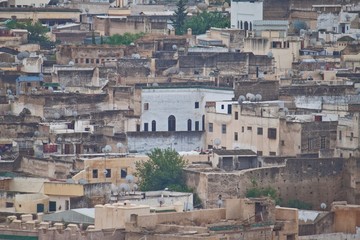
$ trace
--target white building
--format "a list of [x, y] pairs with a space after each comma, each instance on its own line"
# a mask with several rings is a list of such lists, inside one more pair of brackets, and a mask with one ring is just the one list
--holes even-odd
[[231, 28], [235, 28], [245, 30], [252, 30], [253, 26], [253, 21], [258, 20], [263, 20], [263, 1], [261, 0], [232, 0], [231, 3]]
[[234, 96], [234, 93], [232, 89], [226, 89], [206, 87], [175, 87], [147, 87], [142, 89], [141, 96], [142, 101], [141, 118], [141, 124], [140, 131], [204, 131], [205, 115], [205, 106], [206, 102], [211, 101], [231, 100]]
[[8, 0], [8, 6], [11, 7], [44, 7], [48, 4], [50, 0]]

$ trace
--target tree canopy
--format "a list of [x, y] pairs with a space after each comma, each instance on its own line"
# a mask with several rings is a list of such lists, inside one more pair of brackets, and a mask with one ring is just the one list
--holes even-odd
[[186, 191], [188, 190], [185, 184], [182, 171], [186, 164], [186, 161], [174, 150], [169, 148], [163, 150], [158, 148], [154, 148], [148, 155], [150, 160], [136, 163], [136, 172], [135, 174], [139, 179], [138, 183], [140, 188], [142, 191], [161, 190], [168, 188], [174, 191]]
[[177, 8], [172, 19], [172, 26], [174, 27], [176, 36], [177, 35], [181, 35], [185, 33], [186, 32], [186, 28], [184, 27], [186, 18], [187, 16], [186, 5], [186, 1], [184, 0], [179, 0], [177, 3]]
[[129, 45], [135, 41], [145, 35], [143, 34], [145, 33], [134, 33], [136, 34], [128, 33], [124, 33], [123, 35], [117, 34], [115, 34], [107, 38], [105, 41], [106, 44], [115, 45]]
[[208, 30], [212, 27], [223, 28], [230, 27], [230, 21], [229, 17], [223, 15], [222, 13], [218, 12], [209, 12], [205, 11], [201, 13], [186, 20], [184, 25], [184, 29], [186, 29], [191, 28], [194, 35], [204, 34]]
[[26, 29], [28, 32], [28, 42], [31, 43], [37, 43], [44, 47], [49, 47], [53, 45], [54, 45], [54, 43], [50, 41], [46, 34], [49, 30], [47, 27], [43, 26], [40, 22], [36, 22], [34, 23], [30, 20], [22, 22], [14, 21], [16, 20], [11, 20], [6, 23], [6, 27], [10, 29]]

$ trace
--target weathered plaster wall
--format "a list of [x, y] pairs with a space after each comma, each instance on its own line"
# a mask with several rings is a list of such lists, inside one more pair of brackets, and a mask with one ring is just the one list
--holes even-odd
[[314, 209], [319, 209], [322, 202], [326, 203], [328, 207], [333, 201], [342, 200], [346, 200], [351, 203], [356, 202], [354, 178], [351, 174], [355, 169], [355, 159], [346, 160], [338, 158], [334, 159], [287, 159], [286, 166], [260, 168], [229, 173], [211, 172], [202, 172], [200, 173], [195, 170], [186, 170], [187, 184], [197, 190], [198, 194], [206, 206], [214, 206], [220, 193], [224, 199], [229, 198], [245, 197], [247, 189], [252, 188], [255, 181], [258, 187], [271, 187], [277, 190], [279, 196], [286, 205], [289, 200], [296, 199], [311, 204]]

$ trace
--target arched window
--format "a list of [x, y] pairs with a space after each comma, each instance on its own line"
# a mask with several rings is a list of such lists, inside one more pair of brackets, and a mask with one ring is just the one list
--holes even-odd
[[168, 117], [168, 131], [176, 131], [176, 120], [175, 116], [171, 115]]
[[244, 22], [240, 21], [240, 29], [243, 29], [243, 23]]
[[192, 131], [192, 120], [190, 119], [188, 119], [187, 124], [187, 129], [188, 131]]
[[250, 32], [252, 29], [252, 22], [250, 22]]
[[152, 128], [152, 131], [156, 131], [156, 122], [154, 119], [152, 122], [152, 126], [151, 124]]
[[244, 24], [244, 30], [249, 30], [249, 25], [247, 21], [245, 21]]

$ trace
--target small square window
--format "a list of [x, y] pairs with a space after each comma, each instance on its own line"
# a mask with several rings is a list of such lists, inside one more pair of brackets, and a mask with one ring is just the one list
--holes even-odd
[[222, 124], [222, 134], [226, 134], [226, 124]]
[[264, 155], [263, 154], [263, 152], [261, 151], [257, 151], [257, 155], [260, 156]]
[[111, 178], [111, 169], [106, 169], [105, 176], [107, 178]]
[[268, 138], [271, 139], [276, 139], [277, 137], [276, 131], [277, 133], [276, 128], [268, 128]]
[[121, 178], [124, 179], [126, 178], [127, 174], [127, 168], [121, 168], [120, 175]]
[[271, 152], [270, 150], [269, 155], [271, 156], [275, 156], [276, 154], [276, 152]]
[[257, 135], [263, 135], [263, 128], [259, 127], [257, 129]]
[[195, 109], [198, 109], [199, 107], [199, 102], [195, 102]]
[[144, 110], [149, 110], [149, 103], [144, 103], [144, 104], [143, 107], [144, 105]]
[[213, 123], [208, 123], [208, 130], [209, 132], [213, 132]]
[[285, 141], [283, 140], [281, 140], [281, 145], [284, 146], [285, 146]]
[[247, 129], [248, 130], [252, 131], [252, 127], [250, 126], [248, 126]]
[[92, 172], [92, 178], [98, 178], [98, 169], [93, 169]]

